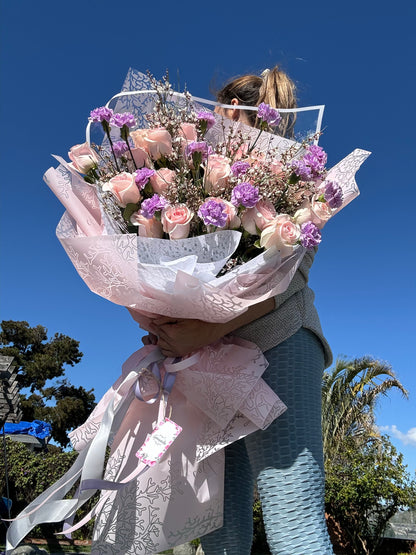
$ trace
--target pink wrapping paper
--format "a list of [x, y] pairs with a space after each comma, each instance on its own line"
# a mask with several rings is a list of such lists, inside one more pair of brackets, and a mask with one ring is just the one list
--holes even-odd
[[[96, 453], [89, 448], [97, 443], [112, 404], [124, 408], [115, 417], [116, 431], [111, 440], [111, 452], [103, 479], [120, 482], [138, 469], [136, 453], [163, 413], [184, 429], [161, 460], [118, 491], [102, 491], [94, 533], [93, 554], [154, 554], [207, 533], [222, 525], [224, 461], [223, 447], [257, 430], [265, 428], [287, 408], [261, 378], [268, 363], [255, 345], [238, 339], [225, 339], [194, 354], [197, 361], [179, 371], [166, 407], [146, 404], [135, 397], [132, 383], [143, 359], [157, 347], [147, 346], [134, 353], [124, 364], [122, 375], [106, 393], [85, 423], [70, 434], [74, 448], [87, 456]], [[240, 234], [234, 231], [221, 231], [199, 238], [171, 241], [144, 238], [129, 234], [120, 234], [103, 211], [94, 186], [90, 186], [63, 159], [56, 157], [60, 164], [57, 169], [49, 168], [44, 180], [67, 209], [57, 228], [57, 235], [78, 273], [92, 291], [116, 304], [127, 307], [134, 319], [141, 324], [154, 314], [186, 318], [196, 318], [213, 322], [224, 322], [241, 314], [250, 306], [286, 290], [305, 252], [300, 245], [283, 261], [278, 250], [271, 249], [217, 279], [218, 272], [237, 247]], [[344, 190], [344, 206], [359, 194], [354, 175], [369, 153], [358, 148], [328, 172], [328, 179], [335, 178]], [[288, 148], [290, 141], [264, 133], [261, 140]], [[144, 384], [148, 394], [152, 394], [152, 380]], [[13, 542], [25, 532], [16, 531]], [[165, 361], [165, 370], [170, 371], [170, 361]], [[245, 132], [255, 133], [250, 127]]]
[[[184, 429], [160, 462], [117, 492], [103, 492], [101, 505], [96, 520], [92, 553], [153, 554], [207, 533], [221, 526], [223, 498], [223, 447], [259, 429], [265, 428], [286, 409], [261, 378], [267, 363], [256, 346], [239, 341], [224, 340], [199, 351], [199, 363], [179, 371], [165, 413]], [[293, 254], [282, 260], [278, 251], [271, 249], [220, 278], [214, 277], [235, 249], [239, 239], [237, 231], [223, 231], [199, 238], [171, 241], [144, 238], [115, 232], [105, 213], [101, 212], [94, 188], [87, 184], [61, 160], [60, 168], [47, 170], [45, 180], [67, 209], [57, 229], [57, 235], [79, 274], [92, 291], [117, 304], [127, 307], [135, 320], [142, 323], [154, 314], [222, 322], [233, 318], [245, 311], [249, 306], [282, 292], [287, 288], [304, 254], [303, 247], [295, 248]], [[141, 402], [130, 393], [132, 400], [119, 422], [118, 430], [112, 441], [110, 458], [105, 471], [105, 480], [124, 480], [138, 466], [135, 454], [158, 419], [159, 407]], [[100, 402], [86, 423], [71, 434], [74, 447], [82, 452], [95, 436], [108, 402], [123, 400], [115, 390], [124, 377], [120, 377]], [[344, 206], [359, 194], [354, 175], [369, 153], [357, 149], [330, 171], [344, 189]], [[123, 366], [123, 376], [140, 365], [140, 361], [153, 347], [148, 346], [133, 354]]]
[[[268, 364], [259, 349], [251, 343], [238, 339], [221, 341], [202, 350], [196, 364], [178, 372], [174, 387], [169, 397], [165, 414], [184, 429], [157, 465], [147, 469], [143, 475], [131, 482], [122, 491], [109, 493], [97, 519], [92, 553], [137, 554], [156, 553], [204, 534], [221, 526], [223, 499], [223, 447], [261, 428], [265, 428], [287, 408], [260, 377]], [[158, 404], [147, 405], [134, 397], [113, 439], [104, 479], [121, 481], [139, 465], [135, 454], [158, 419]], [[124, 363], [122, 375], [104, 396], [84, 425], [70, 434], [72, 445], [78, 450], [84, 450], [97, 433], [108, 404], [115, 398], [117, 406], [130, 392], [116, 393], [123, 380], [130, 372], [140, 368], [140, 361], [156, 347], [147, 345], [135, 353]], [[144, 384], [147, 395], [154, 394], [152, 380]]]

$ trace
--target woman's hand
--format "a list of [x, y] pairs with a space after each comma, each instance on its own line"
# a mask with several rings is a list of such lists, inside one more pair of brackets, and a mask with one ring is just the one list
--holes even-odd
[[148, 324], [141, 326], [151, 333], [147, 341], [154, 343], [154, 336], [157, 336], [157, 344], [165, 356], [174, 357], [181, 357], [217, 341], [237, 329], [265, 315], [274, 309], [275, 305], [274, 297], [273, 297], [248, 308], [248, 310], [239, 316], [225, 323], [214, 323], [193, 319], [178, 319], [162, 316], [150, 319]]
[[157, 336], [152, 333], [150, 333], [147, 335], [142, 337], [142, 343], [145, 345], [157, 345], [158, 341], [158, 340]]
[[157, 344], [165, 356], [174, 357], [181, 357], [186, 355], [218, 340], [223, 337], [227, 333], [222, 324], [206, 322], [194, 319], [175, 319], [161, 316], [161, 317], [153, 319], [147, 330], [154, 336], [157, 336]]

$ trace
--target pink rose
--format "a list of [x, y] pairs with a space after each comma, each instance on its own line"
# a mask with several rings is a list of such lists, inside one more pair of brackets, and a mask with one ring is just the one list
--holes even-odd
[[308, 222], [313, 221], [313, 215], [309, 201], [305, 201], [300, 209], [297, 210], [293, 216], [294, 221], [299, 225], [301, 225], [304, 223]]
[[319, 229], [322, 229], [327, 221], [332, 217], [332, 210], [329, 205], [329, 204], [325, 202], [321, 202], [317, 200], [320, 195], [313, 195], [311, 205], [312, 210], [316, 216], [320, 220], [320, 224], [316, 223], [316, 224]]
[[142, 198], [139, 190], [136, 184], [134, 175], [126, 172], [122, 172], [111, 179], [103, 185], [102, 189], [105, 191], [112, 191], [116, 198], [118, 203], [121, 207], [126, 207], [130, 203], [138, 203]]
[[178, 204], [173, 206], [169, 206], [162, 210], [161, 218], [163, 229], [165, 232], [169, 234], [170, 239], [182, 239], [188, 237], [190, 229], [190, 222], [193, 218], [193, 214], [185, 204]]
[[293, 217], [297, 224], [301, 225], [303, 223], [310, 221], [314, 223], [321, 230], [332, 215], [332, 210], [326, 202], [321, 202], [316, 199], [320, 196], [318, 195], [313, 195], [311, 202], [308, 200], [304, 201], [299, 210], [297, 210]]
[[150, 219], [146, 218], [138, 211], [133, 213], [130, 220], [133, 225], [138, 226], [138, 234], [143, 237], [162, 238], [163, 236], [163, 230], [161, 222], [154, 217]]
[[246, 159], [243, 161], [248, 161], [246, 158], [248, 154], [249, 145], [245, 143], [241, 145], [237, 144], [239, 143], [235, 143], [230, 145], [230, 148], [232, 152], [232, 158], [234, 162], [239, 160]]
[[153, 174], [150, 178], [150, 182], [153, 189], [156, 194], [162, 194], [170, 187], [175, 183], [175, 179], [176, 175], [175, 171], [165, 168], [161, 168]]
[[205, 203], [206, 202], [211, 200], [222, 205], [227, 215], [227, 220], [225, 225], [220, 229], [235, 229], [240, 227], [241, 221], [237, 214], [237, 209], [232, 203], [217, 197], [209, 197], [205, 199]]
[[187, 141], [191, 141], [192, 142], [197, 141], [197, 133], [195, 124], [189, 123], [182, 123], [180, 126], [183, 135]]
[[153, 160], [157, 160], [163, 156], [169, 156], [172, 152], [172, 140], [171, 136], [167, 130], [163, 128], [157, 128], [153, 129], [142, 129], [135, 131], [129, 133], [134, 142], [135, 146], [141, 148], [147, 152]]
[[247, 161], [255, 168], [260, 168], [265, 167], [269, 169], [275, 175], [280, 178], [285, 177], [285, 173], [283, 170], [283, 166], [281, 162], [275, 159], [271, 159], [263, 152], [256, 150], [248, 155]]
[[228, 159], [220, 155], [213, 154], [208, 157], [205, 169], [205, 178], [204, 180], [206, 193], [215, 194], [226, 185], [231, 173], [230, 165]]
[[179, 136], [181, 153], [185, 155], [187, 145], [193, 142], [197, 142], [197, 133], [195, 124], [189, 123], [182, 123], [180, 126], [182, 134], [181, 138]]
[[245, 230], [252, 235], [258, 235], [258, 230], [263, 231], [264, 227], [270, 223], [276, 216], [276, 211], [272, 203], [267, 200], [259, 200], [255, 207], [245, 210], [242, 216], [242, 224]]
[[260, 245], [265, 248], [268, 249], [274, 246], [280, 251], [282, 258], [290, 254], [300, 238], [300, 226], [295, 223], [290, 216], [284, 214], [276, 216], [272, 222], [265, 227], [261, 234], [260, 241]]
[[69, 158], [72, 162], [71, 166], [77, 171], [83, 174], [85, 174], [94, 167], [96, 166], [99, 160], [96, 153], [86, 141], [85, 143], [73, 146], [68, 153]]
[[277, 177], [281, 178], [285, 177], [285, 173], [283, 170], [283, 166], [281, 162], [273, 159], [269, 165], [269, 167], [272, 173], [276, 175]]
[[[147, 152], [142, 148], [138, 147], [134, 148], [131, 148], [132, 155], [137, 168], [142, 168], [147, 165], [147, 164], [149, 160], [149, 156]], [[127, 152], [126, 155], [128, 159], [132, 159], [129, 152]]]
[[247, 160], [253, 168], [261, 168], [264, 164], [266, 160], [266, 154], [263, 152], [257, 150], [253, 150], [248, 156]]

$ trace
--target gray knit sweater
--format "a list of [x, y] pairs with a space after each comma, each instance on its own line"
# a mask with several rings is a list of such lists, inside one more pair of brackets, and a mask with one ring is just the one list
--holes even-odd
[[234, 335], [255, 343], [264, 352], [274, 347], [284, 341], [295, 333], [302, 327], [306, 328], [315, 333], [322, 343], [324, 350], [326, 368], [332, 364], [332, 352], [323, 334], [318, 314], [314, 304], [314, 293], [308, 286], [308, 275], [317, 249], [306, 253], [287, 290], [274, 298], [276, 306], [273, 311], [233, 332]]

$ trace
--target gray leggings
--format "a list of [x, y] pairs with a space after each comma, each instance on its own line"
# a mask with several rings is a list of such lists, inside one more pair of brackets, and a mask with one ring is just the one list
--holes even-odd
[[285, 403], [289, 409], [266, 430], [257, 432], [225, 448], [225, 498], [223, 527], [201, 538], [205, 555], [250, 555], [252, 542], [252, 521], [253, 483], [256, 478], [262, 504], [263, 516], [268, 543], [272, 555], [327, 555], [333, 553], [324, 518], [324, 481], [321, 427], [321, 384], [324, 361], [323, 349], [320, 342], [314, 334], [302, 327], [298, 332], [281, 344], [265, 353], [269, 366], [263, 377]]

